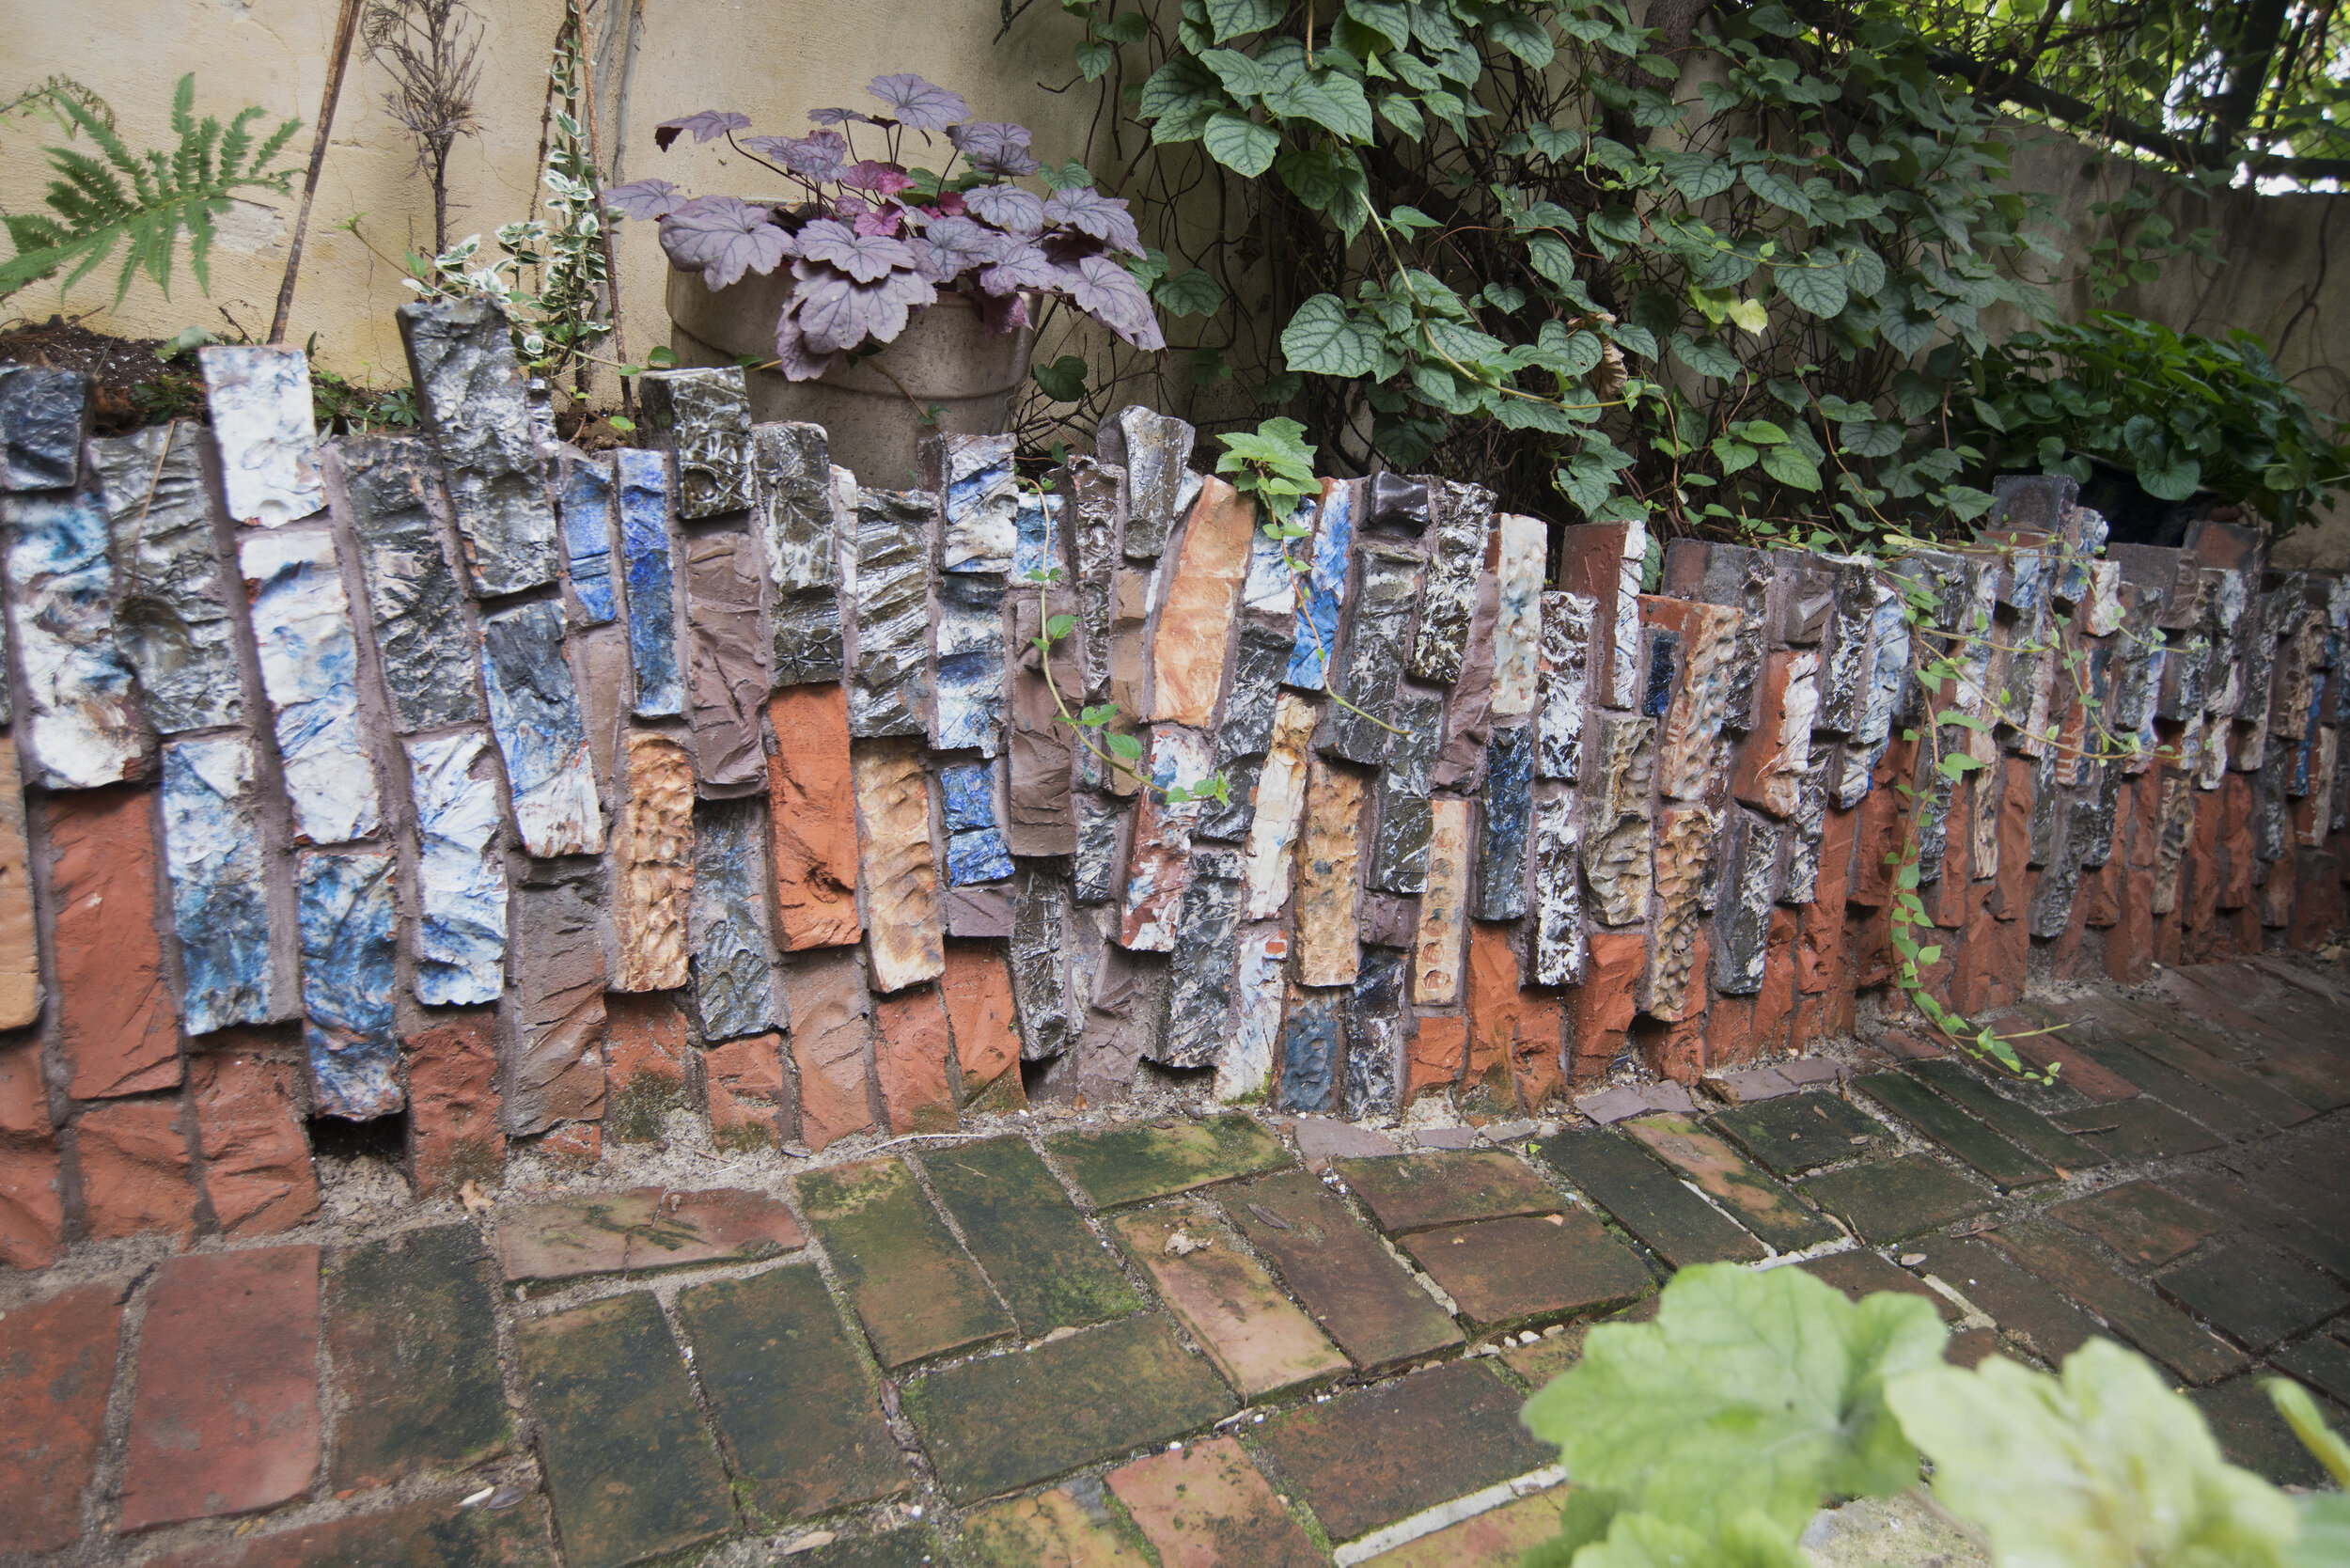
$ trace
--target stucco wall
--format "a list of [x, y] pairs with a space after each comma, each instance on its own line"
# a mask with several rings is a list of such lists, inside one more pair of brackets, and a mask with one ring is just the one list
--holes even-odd
[[[1041, 156], [1077, 156], [1093, 95], [1048, 92], [1068, 79], [1069, 23], [1056, 5], [1037, 5], [998, 45], [998, 0], [927, 0], [892, 4], [757, 0], [597, 0], [589, 19], [606, 71], [598, 84], [603, 132], [624, 179], [656, 174], [697, 190], [732, 188], [717, 148], [654, 149], [650, 131], [659, 120], [707, 107], [740, 108], [768, 132], [799, 133], [810, 107], [867, 104], [862, 85], [877, 74], [912, 70], [964, 93], [979, 118], [1029, 123]], [[10, 95], [58, 71], [89, 86], [111, 102], [131, 146], [168, 146], [171, 84], [194, 70], [199, 111], [226, 116], [248, 102], [306, 121], [287, 161], [301, 167], [323, 89], [337, 8], [333, 0], [93, 0], [73, 7], [0, 0], [0, 93]], [[406, 381], [390, 309], [406, 297], [398, 258], [431, 242], [431, 196], [403, 132], [383, 108], [389, 79], [360, 49], [353, 51], [311, 221], [289, 340], [318, 335], [323, 362], [341, 372], [392, 385]], [[485, 35], [478, 103], [483, 132], [461, 142], [451, 161], [451, 237], [490, 230], [525, 214], [531, 201], [546, 65], [563, 9], [556, 0], [476, 0]], [[215, 246], [210, 300], [183, 276], [167, 298], [143, 280], [113, 312], [110, 288], [93, 277], [61, 300], [54, 282], [24, 290], [7, 302], [7, 317], [94, 311], [93, 326], [163, 337], [196, 322], [222, 330], [221, 308], [257, 337], [266, 334], [282, 274], [295, 198], [241, 211]], [[666, 338], [660, 255], [650, 226], [623, 226], [619, 247], [630, 352]], [[36, 149], [55, 138], [41, 122], [0, 127], [0, 208], [22, 212], [39, 203], [46, 165]], [[354, 215], [387, 263], [336, 226]], [[629, 71], [615, 34], [638, 29]]]

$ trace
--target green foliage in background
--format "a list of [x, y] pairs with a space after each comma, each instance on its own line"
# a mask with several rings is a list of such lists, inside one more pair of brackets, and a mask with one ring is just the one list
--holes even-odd
[[88, 136], [96, 155], [67, 145], [43, 149], [54, 173], [42, 200], [50, 212], [0, 214], [16, 253], [0, 266], [0, 298], [70, 268], [62, 287], [71, 288], [123, 248], [114, 299], [118, 306], [141, 270], [167, 295], [184, 235], [188, 270], [209, 294], [209, 256], [216, 221], [246, 192], [286, 194], [293, 170], [271, 167], [302, 123], [290, 118], [257, 143], [253, 126], [267, 111], [252, 104], [239, 111], [226, 126], [212, 117], [195, 118], [193, 72], [177, 83], [170, 123], [179, 142], [169, 150], [133, 151], [114, 130], [111, 112], [85, 89], [43, 88], [47, 105], [69, 132]]
[[2257, 338], [2239, 332], [2223, 340], [2180, 334], [2137, 318], [2098, 311], [2079, 324], [2051, 324], [1987, 349], [1973, 367], [1973, 396], [1956, 403], [1954, 428], [2007, 467], [2030, 467], [2089, 480], [2092, 456], [2131, 470], [2146, 492], [2164, 500], [2181, 501], [2204, 488], [2290, 527], [2350, 476], [2350, 445], [2319, 431], [2320, 417], [2279, 374]]
[[[1559, 1536], [1526, 1554], [1525, 1568], [1806, 1568], [1798, 1539], [1819, 1508], [1917, 1487], [1921, 1457], [1932, 1465], [1935, 1499], [1984, 1534], [1998, 1568], [2310, 1568], [2341, 1561], [2350, 1516], [2339, 1493], [2296, 1499], [2222, 1458], [2200, 1412], [2144, 1358], [2104, 1340], [2090, 1341], [2054, 1377], [1995, 1356], [1971, 1372], [1943, 1362], [1947, 1332], [1932, 1302], [1908, 1294], [1878, 1293], [1856, 1303], [1799, 1269], [1712, 1264], [1682, 1270], [1665, 1289], [1653, 1323], [1592, 1327], [1580, 1363], [1528, 1400], [1522, 1418], [1534, 1434], [1559, 1445], [1571, 1483]], [[2326, 1430], [2302, 1390], [2277, 1381], [2269, 1385], [2281, 1411], [2340, 1481], [2350, 1482], [2350, 1448]]]

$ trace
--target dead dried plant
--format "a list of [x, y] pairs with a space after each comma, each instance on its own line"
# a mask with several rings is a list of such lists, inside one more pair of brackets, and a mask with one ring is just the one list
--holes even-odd
[[364, 24], [369, 56], [391, 76], [396, 86], [383, 99], [388, 113], [401, 125], [416, 146], [416, 166], [430, 180], [433, 203], [433, 255], [447, 250], [447, 163], [457, 139], [480, 132], [473, 99], [480, 79], [481, 24], [464, 0], [372, 0]]

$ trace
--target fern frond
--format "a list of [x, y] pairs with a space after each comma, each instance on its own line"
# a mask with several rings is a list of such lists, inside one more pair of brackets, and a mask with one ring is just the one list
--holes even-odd
[[241, 191], [286, 192], [295, 170], [271, 167], [301, 127], [299, 118], [286, 119], [257, 149], [250, 127], [268, 111], [248, 104], [225, 126], [216, 117], [195, 117], [193, 72], [176, 85], [171, 118], [175, 146], [133, 153], [101, 118], [69, 97], [60, 106], [80, 131], [88, 134], [100, 157], [58, 146], [45, 149], [53, 171], [43, 199], [52, 215], [22, 214], [1, 218], [16, 253], [0, 266], [0, 296], [69, 269], [64, 287], [73, 287], [119, 250], [124, 252], [116, 283], [117, 306], [144, 270], [167, 297], [182, 235], [187, 239], [189, 270], [209, 293], [209, 257], [217, 217], [229, 210]]

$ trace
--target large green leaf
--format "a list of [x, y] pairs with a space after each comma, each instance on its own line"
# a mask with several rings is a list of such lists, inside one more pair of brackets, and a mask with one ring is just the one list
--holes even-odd
[[1151, 123], [1154, 141], [1168, 144], [1198, 138], [1214, 113], [1228, 105], [1218, 79], [1190, 55], [1177, 55], [1159, 68], [1141, 86], [1136, 117]]
[[1214, 41], [1218, 43], [1238, 35], [1261, 31], [1276, 24], [1280, 19], [1284, 7], [1280, 0], [1205, 0], [1205, 8]]
[[1778, 1530], [1769, 1519], [1750, 1515], [1729, 1524], [1717, 1534], [1709, 1534], [1646, 1513], [1620, 1513], [1603, 1541], [1583, 1548], [1573, 1557], [1574, 1568], [1811, 1568], [1812, 1560], [1796, 1545], [1790, 1531]]
[[1368, 142], [1373, 134], [1371, 109], [1359, 82], [1339, 71], [1326, 68], [1297, 73], [1269, 86], [1264, 101], [1269, 108], [1284, 116], [1308, 118], [1351, 141]]
[[2268, 1482], [2224, 1461], [2200, 1412], [2148, 1360], [2107, 1341], [2093, 1339], [2065, 1360], [2060, 1380], [1995, 1356], [1972, 1372], [1935, 1366], [1891, 1381], [1887, 1397], [1903, 1428], [1935, 1463], [1935, 1494], [1950, 1510], [1983, 1528], [2001, 1563], [2063, 1564], [2067, 1568], [2269, 1568], [2285, 1560], [2299, 1526], [2292, 1502]]
[[1188, 268], [1153, 285], [1151, 290], [1153, 298], [1163, 310], [1176, 316], [1210, 315], [1222, 306], [1225, 293], [1214, 276], [1202, 268]]
[[1814, 252], [1800, 262], [1776, 268], [1774, 276], [1781, 291], [1800, 308], [1822, 319], [1832, 319], [1842, 312], [1848, 301], [1848, 290], [1841, 265], [1826, 253]]
[[1818, 492], [1822, 487], [1821, 476], [1813, 461], [1799, 449], [1792, 446], [1774, 446], [1763, 450], [1761, 465], [1763, 472], [1780, 482], [1800, 490]]
[[1351, 318], [1343, 303], [1336, 295], [1323, 294], [1311, 297], [1299, 306], [1281, 335], [1281, 345], [1285, 362], [1292, 370], [1348, 378], [1371, 375], [1380, 360], [1371, 333]]
[[1216, 49], [1203, 52], [1198, 58], [1214, 72], [1228, 93], [1237, 100], [1244, 102], [1262, 95], [1271, 85], [1268, 74], [1257, 59], [1233, 49]]
[[1485, 29], [1487, 37], [1535, 70], [1542, 70], [1549, 64], [1557, 52], [1546, 28], [1539, 17], [1498, 8], [1488, 19]]
[[1208, 120], [1202, 133], [1202, 144], [1215, 161], [1249, 179], [1262, 174], [1271, 165], [1280, 147], [1280, 136], [1272, 128], [1256, 123], [1231, 110], [1219, 110]]
[[1653, 1323], [1591, 1329], [1581, 1362], [1529, 1400], [1522, 1419], [1539, 1435], [1559, 1445], [1571, 1482], [1623, 1492], [1630, 1506], [1710, 1535], [1755, 1512], [1794, 1535], [1819, 1508], [1824, 1496], [1887, 1496], [1915, 1482], [1918, 1456], [1884, 1402], [1887, 1380], [1938, 1363], [1947, 1333], [1932, 1305], [1910, 1294], [1879, 1294], [1856, 1304], [1797, 1269], [1759, 1272], [1722, 1263], [1684, 1269], [1665, 1291]]

